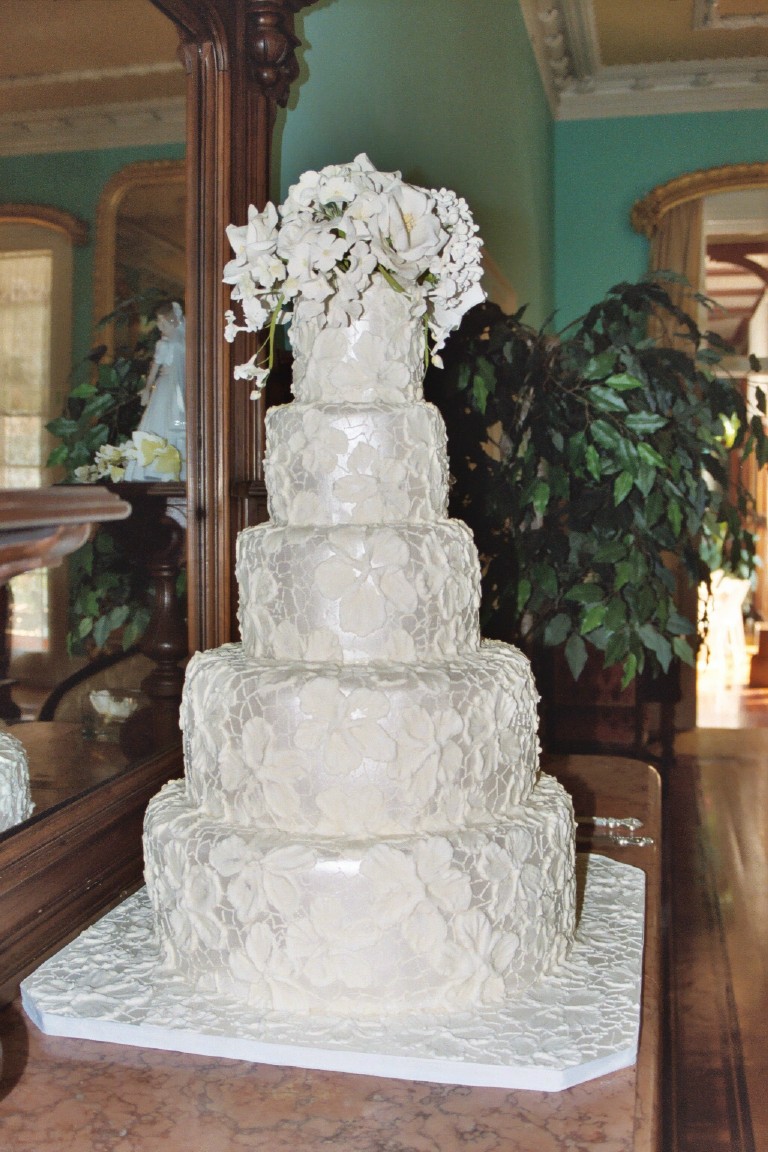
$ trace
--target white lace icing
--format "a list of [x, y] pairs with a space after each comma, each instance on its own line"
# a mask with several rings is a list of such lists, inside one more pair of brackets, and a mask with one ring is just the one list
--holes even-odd
[[424, 525], [343, 525], [326, 528], [274, 526], [268, 523], [244, 530], [238, 538], [236, 571], [240, 592], [240, 625], [244, 650], [253, 658], [285, 660], [332, 660], [342, 662], [369, 660], [415, 661], [436, 659], [478, 649], [479, 565], [470, 530], [460, 521], [448, 520]]
[[297, 304], [290, 332], [294, 360], [292, 392], [299, 402], [407, 403], [421, 399], [425, 360], [424, 306], [415, 285], [406, 293], [397, 293], [379, 276], [362, 294], [359, 304], [359, 317], [347, 328], [326, 326], [324, 314], [305, 316], [306, 305]]
[[524, 805], [509, 809], [505, 823], [488, 829], [365, 840], [310, 838], [295, 840], [213, 820], [188, 800], [184, 781], [173, 781], [149, 805], [146, 820], [146, 882], [160, 924], [166, 962], [202, 988], [220, 991], [262, 1008], [383, 1014], [403, 1010], [450, 1011], [472, 1004], [500, 1003], [532, 983], [564, 958], [568, 941], [560, 926], [573, 920], [574, 903], [571, 802], [557, 782], [543, 775]]
[[447, 515], [448, 472], [445, 427], [438, 410], [423, 402], [411, 405], [293, 404], [270, 409], [266, 417], [266, 439], [265, 478], [269, 492], [268, 507], [272, 522], [308, 525], [433, 521]]
[[34, 805], [31, 800], [29, 772], [26, 752], [20, 741], [4, 728], [0, 727], [0, 832], [12, 827], [28, 818], [32, 813]]
[[321, 318], [293, 317], [296, 402], [269, 415], [267, 476], [273, 521], [240, 533], [237, 559], [242, 643], [197, 656], [189, 666], [182, 711], [187, 779], [167, 786], [148, 806], [145, 830], [146, 879], [165, 965], [202, 992], [216, 992], [261, 1009], [367, 1018], [414, 1012], [445, 1013], [502, 1004], [561, 963], [574, 936], [574, 825], [570, 801], [556, 781], [538, 775], [535, 694], [528, 663], [510, 646], [479, 642], [479, 559], [467, 526], [445, 518], [446, 470], [443, 421], [421, 398], [424, 339], [421, 304], [381, 283], [366, 293], [361, 314], [346, 328], [323, 328]]
[[527, 662], [514, 648], [487, 642], [478, 653], [431, 665], [254, 664], [236, 644], [195, 656], [188, 667], [182, 721], [185, 737], [189, 798], [210, 816], [231, 823], [295, 834], [371, 836], [486, 825], [505, 819], [509, 807], [527, 798], [537, 773], [536, 694]]

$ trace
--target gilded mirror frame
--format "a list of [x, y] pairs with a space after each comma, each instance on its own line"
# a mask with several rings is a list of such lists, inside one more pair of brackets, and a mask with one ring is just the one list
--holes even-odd
[[[263, 207], [269, 196], [271, 139], [277, 104], [285, 105], [298, 72], [294, 14], [314, 0], [151, 0], [177, 27], [187, 80], [187, 288], [186, 299], [188, 402], [187, 555], [190, 651], [227, 643], [234, 634], [234, 545], [237, 531], [267, 514], [261, 470], [263, 410], [249, 400], [249, 388], [233, 381], [234, 351], [223, 339], [223, 317], [229, 298], [221, 273], [229, 253], [226, 225], [246, 218], [248, 203]], [[0, 1002], [11, 998], [24, 975], [141, 884], [143, 869], [141, 838], [144, 811], [149, 798], [182, 769], [180, 750], [173, 750], [141, 763], [0, 837]]]
[[768, 163], [757, 162], [719, 166], [686, 173], [652, 189], [647, 195], [635, 203], [631, 212], [631, 223], [634, 230], [650, 239], [654, 236], [664, 215], [671, 210], [691, 200], [727, 192], [748, 190], [768, 187]]
[[[93, 276], [93, 322], [95, 326], [114, 310], [116, 303], [116, 267], [119, 211], [132, 192], [139, 188], [153, 187], [159, 190], [167, 186], [186, 186], [186, 159], [173, 160], [140, 161], [128, 165], [113, 174], [104, 186], [97, 205], [95, 224]], [[111, 325], [103, 325], [99, 330], [99, 342], [105, 344], [110, 354], [113, 347], [113, 330]]]

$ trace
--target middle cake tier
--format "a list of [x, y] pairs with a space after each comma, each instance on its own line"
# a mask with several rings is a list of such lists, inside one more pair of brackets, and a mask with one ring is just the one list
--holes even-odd
[[486, 825], [506, 818], [510, 806], [526, 801], [539, 770], [536, 725], [537, 696], [529, 664], [517, 649], [497, 642], [484, 642], [479, 652], [433, 665], [386, 665], [262, 664], [246, 658], [240, 645], [233, 644], [195, 655], [188, 666], [182, 708], [187, 784], [190, 801], [209, 816], [236, 825], [310, 835], [392, 835]]
[[480, 577], [478, 557], [470, 530], [461, 520], [442, 520], [432, 524], [344, 525], [329, 527], [302, 527], [261, 524], [242, 531], [238, 539], [236, 572], [240, 591], [239, 620], [245, 653], [258, 659], [328, 661], [342, 663], [374, 660], [405, 662], [429, 661], [477, 650], [480, 641], [479, 626]]

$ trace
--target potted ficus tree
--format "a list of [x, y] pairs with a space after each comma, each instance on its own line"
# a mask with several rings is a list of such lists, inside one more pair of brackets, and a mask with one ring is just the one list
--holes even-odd
[[531, 656], [557, 650], [574, 681], [597, 659], [605, 669], [619, 669], [622, 689], [635, 680], [668, 673], [676, 660], [694, 664], [698, 621], [681, 611], [678, 592], [680, 573], [694, 586], [708, 583], [713, 566], [752, 567], [755, 554], [751, 496], [739, 479], [738, 463], [752, 456], [761, 467], [768, 459], [768, 441], [764, 429], [765, 397], [759, 389], [748, 399], [741, 383], [719, 369], [725, 347], [672, 302], [662, 277], [616, 286], [579, 320], [555, 336], [526, 324], [523, 310], [510, 317], [488, 302], [470, 312], [444, 352], [445, 372], [428, 374], [427, 395], [442, 409], [448, 428], [452, 477], [451, 513], [466, 520], [474, 531], [483, 564], [483, 624], [486, 634], [518, 642]]

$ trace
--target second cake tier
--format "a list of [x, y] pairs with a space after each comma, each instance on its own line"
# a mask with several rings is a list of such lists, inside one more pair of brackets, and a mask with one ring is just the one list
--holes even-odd
[[239, 614], [243, 646], [248, 655], [260, 659], [353, 662], [376, 660], [406, 662], [438, 660], [478, 649], [480, 639], [478, 616], [480, 594], [479, 563], [471, 532], [461, 520], [442, 520], [433, 524], [345, 525], [330, 527], [287, 527], [263, 524], [244, 530], [238, 538], [236, 571], [240, 593]]
[[505, 819], [510, 807], [527, 799], [537, 776], [536, 693], [528, 662], [516, 648], [487, 641], [477, 653], [434, 665], [357, 665], [259, 664], [247, 658], [238, 644], [196, 654], [188, 666], [182, 711], [189, 799], [209, 816], [250, 827], [311, 835], [392, 835], [486, 825]]
[[270, 408], [266, 415], [266, 439], [265, 478], [269, 494], [268, 506], [272, 522], [309, 525], [430, 521], [447, 516], [448, 473], [445, 425], [439, 412], [431, 405], [422, 402], [406, 404], [292, 404]]

